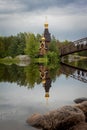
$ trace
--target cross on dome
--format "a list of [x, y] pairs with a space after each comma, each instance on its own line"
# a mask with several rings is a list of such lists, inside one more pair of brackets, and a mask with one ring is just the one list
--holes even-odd
[[47, 16], [46, 15], [45, 20], [44, 27], [47, 28], [48, 28]]

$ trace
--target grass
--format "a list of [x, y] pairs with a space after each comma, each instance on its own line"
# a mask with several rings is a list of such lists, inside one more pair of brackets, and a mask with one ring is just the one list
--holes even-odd
[[6, 57], [4, 58], [0, 58], [0, 63], [7, 64], [12, 64], [19, 63], [19, 59], [17, 58], [12, 58]]
[[87, 57], [85, 56], [80, 56], [81, 61], [82, 60], [87, 59]]
[[48, 62], [48, 58], [46, 57], [42, 57], [44, 58], [35, 58], [34, 61], [36, 63], [43, 63], [47, 64]]
[[[4, 58], [0, 58], [0, 63], [11, 65], [11, 64], [15, 64], [20, 62], [19, 58], [15, 57], [15, 58], [6, 57]], [[32, 62], [36, 63], [40, 63], [47, 64], [48, 62], [48, 58], [46, 57], [42, 57], [44, 58], [35, 58], [31, 60]]]

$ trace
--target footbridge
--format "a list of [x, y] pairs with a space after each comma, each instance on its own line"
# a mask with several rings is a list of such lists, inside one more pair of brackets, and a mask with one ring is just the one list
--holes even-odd
[[82, 51], [87, 50], [87, 37], [85, 38], [83, 38], [70, 43], [71, 44], [66, 45], [62, 47], [61, 47], [59, 51], [60, 51], [60, 57], [70, 54], [77, 52], [78, 52]]

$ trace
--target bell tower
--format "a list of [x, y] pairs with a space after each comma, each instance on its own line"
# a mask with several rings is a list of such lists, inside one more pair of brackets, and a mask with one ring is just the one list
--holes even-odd
[[51, 33], [50, 35], [48, 27], [49, 25], [47, 21], [47, 17], [46, 16], [46, 20], [44, 24], [44, 34], [46, 47], [49, 51], [49, 45], [51, 41]]
[[44, 32], [42, 37], [40, 41], [39, 55], [39, 56], [43, 56], [48, 52], [50, 43], [51, 41], [51, 37], [48, 29], [48, 25], [49, 25], [47, 21], [47, 17], [46, 16], [46, 20], [44, 24]]

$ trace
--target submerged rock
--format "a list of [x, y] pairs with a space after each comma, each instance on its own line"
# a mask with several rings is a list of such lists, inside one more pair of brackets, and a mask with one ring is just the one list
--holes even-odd
[[78, 98], [73, 101], [78, 104], [78, 103], [82, 103], [83, 101], [87, 101], [87, 98], [83, 97], [82, 98]]

